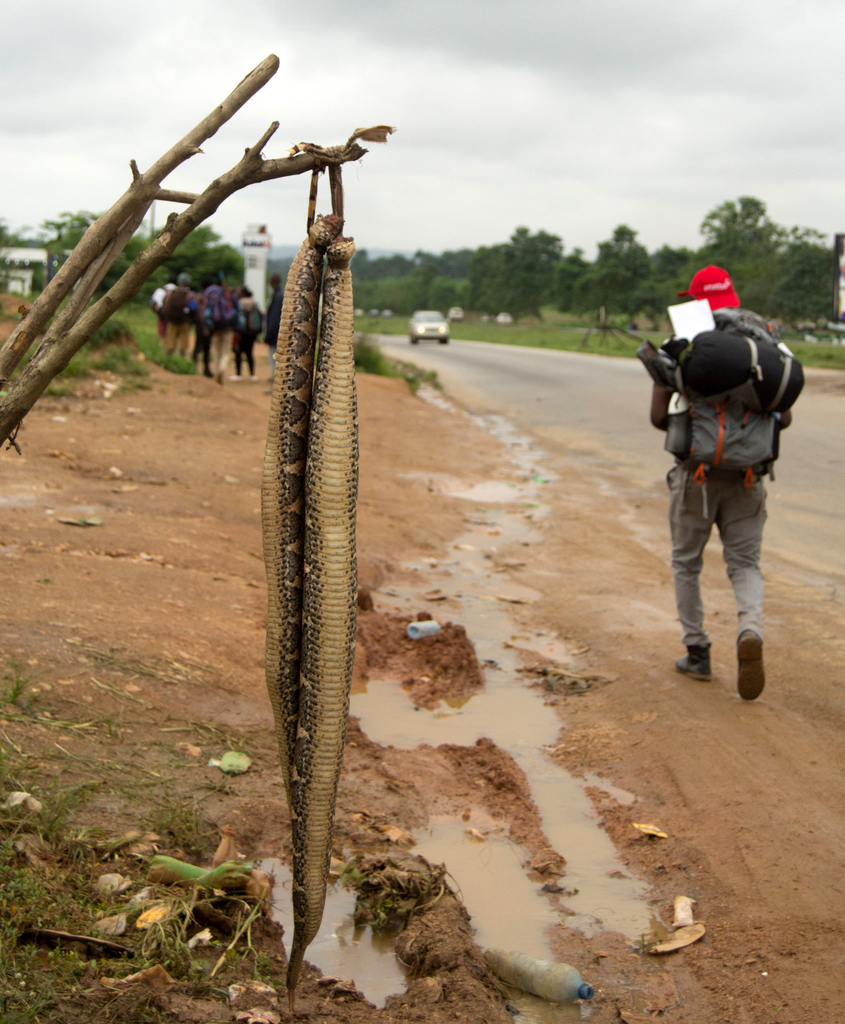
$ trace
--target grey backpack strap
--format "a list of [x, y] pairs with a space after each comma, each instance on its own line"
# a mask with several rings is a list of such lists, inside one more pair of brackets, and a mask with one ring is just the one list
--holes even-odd
[[783, 373], [778, 390], [773, 400], [768, 407], [767, 412], [775, 409], [779, 403], [784, 393], [790, 378], [793, 361], [791, 354], [785, 358]]

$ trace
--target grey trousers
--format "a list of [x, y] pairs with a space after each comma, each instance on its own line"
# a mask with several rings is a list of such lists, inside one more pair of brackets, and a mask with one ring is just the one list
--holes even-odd
[[705, 546], [715, 523], [719, 531], [728, 575], [733, 587], [738, 613], [738, 634], [749, 628], [763, 638], [762, 614], [764, 585], [759, 563], [763, 528], [766, 518], [766, 493], [762, 480], [758, 479], [751, 487], [746, 487], [742, 473], [712, 470], [705, 485], [696, 484], [691, 473], [677, 464], [667, 476], [670, 493], [669, 518], [672, 542], [672, 566], [678, 615], [683, 631], [683, 643], [688, 646], [709, 645], [709, 635], [704, 628], [704, 614], [699, 579]]

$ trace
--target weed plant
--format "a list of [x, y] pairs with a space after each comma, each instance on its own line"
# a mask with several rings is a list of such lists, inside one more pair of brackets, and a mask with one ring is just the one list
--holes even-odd
[[359, 372], [404, 379], [413, 393], [424, 383], [438, 386], [436, 372], [426, 371], [412, 364], [385, 356], [373, 337], [368, 334], [357, 334], [354, 346], [355, 369]]

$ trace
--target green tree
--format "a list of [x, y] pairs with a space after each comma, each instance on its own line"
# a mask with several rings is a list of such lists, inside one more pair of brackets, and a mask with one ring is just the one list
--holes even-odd
[[576, 290], [579, 283], [589, 270], [591, 265], [583, 256], [583, 250], [576, 247], [573, 252], [563, 256], [555, 267], [555, 272], [553, 289], [555, 302], [558, 309], [563, 312], [573, 311], [577, 309], [575, 298]]
[[554, 295], [555, 269], [561, 258], [563, 249], [560, 237], [541, 230], [533, 234], [525, 226], [517, 228], [508, 243], [478, 248], [469, 261], [470, 297], [471, 308], [491, 312], [506, 311], [517, 317], [528, 315], [540, 316], [540, 306]]
[[694, 271], [693, 266], [697, 256], [694, 251], [686, 247], [674, 248], [664, 244], [661, 248], [651, 254], [652, 278], [656, 281], [675, 281], [681, 278], [689, 278]]
[[802, 320], [816, 320], [830, 318], [833, 314], [833, 277], [836, 270], [836, 263], [831, 246], [820, 232], [810, 229], [792, 228], [781, 259], [781, 275], [775, 282], [771, 292], [769, 312], [793, 323]]
[[651, 260], [645, 247], [636, 241], [637, 233], [627, 225], [621, 224], [615, 229], [611, 239], [599, 244], [597, 259], [588, 272], [576, 285], [574, 298], [580, 309], [595, 309], [603, 305], [609, 312], [635, 313], [645, 306], [637, 304], [646, 301], [637, 297], [638, 288], [651, 277]]
[[702, 222], [700, 229], [706, 243], [698, 255], [720, 265], [731, 264], [736, 266], [770, 258], [779, 252], [786, 239], [785, 229], [771, 221], [767, 214], [766, 203], [754, 197], [742, 196], [736, 201], [726, 201], [709, 212]]
[[494, 313], [505, 309], [508, 298], [508, 288], [505, 251], [507, 246], [503, 243], [487, 247], [480, 247], [474, 252], [469, 265], [469, 308], [483, 312]]

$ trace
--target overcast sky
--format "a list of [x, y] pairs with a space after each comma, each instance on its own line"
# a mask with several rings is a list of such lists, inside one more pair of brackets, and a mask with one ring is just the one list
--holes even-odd
[[[231, 165], [274, 119], [282, 122], [265, 155], [282, 156], [291, 144], [305, 140], [328, 145], [341, 142], [357, 127], [386, 122], [400, 131], [345, 171], [347, 231], [368, 248], [438, 251], [505, 241], [517, 225], [552, 231], [593, 258], [596, 245], [624, 221], [648, 247], [700, 244], [699, 226], [706, 212], [725, 200], [751, 194], [764, 200], [774, 221], [845, 232], [845, 142], [839, 118], [844, 86], [845, 3], [840, 0], [371, 0], [323, 0], [320, 4], [272, 0], [147, 0], [142, 6], [103, 0], [16, 2], [3, 0], [4, 53], [0, 68], [0, 217], [11, 227], [34, 226], [65, 211], [106, 209], [127, 187], [130, 157], [146, 168], [226, 96], [240, 79], [270, 52], [280, 56], [280, 72], [193, 158], [164, 184], [198, 191]], [[258, 185], [226, 201], [210, 224], [233, 244], [249, 222], [266, 222], [276, 244], [298, 243], [303, 235], [308, 182], [304, 176]], [[161, 225], [168, 209], [158, 203], [156, 220]]]

